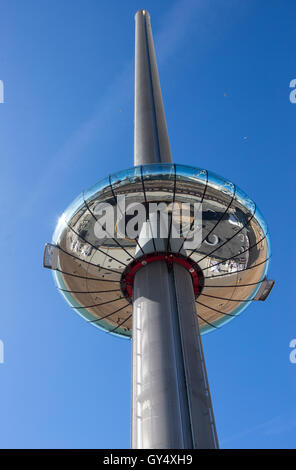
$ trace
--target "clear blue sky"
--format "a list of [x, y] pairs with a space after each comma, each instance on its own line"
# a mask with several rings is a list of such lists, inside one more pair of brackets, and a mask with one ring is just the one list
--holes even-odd
[[108, 174], [133, 165], [133, 84], [134, 14], [140, 8], [150, 10], [174, 162], [207, 168], [237, 183], [257, 202], [270, 226], [273, 255], [269, 275], [277, 282], [268, 302], [252, 304], [241, 316], [221, 329], [203, 337], [208, 372], [221, 447], [296, 448], [296, 365], [289, 362], [289, 343], [296, 335], [294, 298], [295, 286], [295, 155], [296, 105], [289, 102], [289, 82], [296, 77], [295, 43], [296, 35], [296, 3], [292, 0], [152, 0], [140, 1], [62, 0], [2, 0], [0, 20], [0, 79], [4, 81], [5, 103], [0, 104], [1, 206], [1, 291], [0, 338], [4, 343], [5, 361], [0, 367], [0, 447], [127, 448], [130, 444], [130, 342], [110, 336], [89, 325], [70, 309], [56, 290], [50, 271], [42, 268], [43, 245], [50, 240], [59, 215], [80, 192]]

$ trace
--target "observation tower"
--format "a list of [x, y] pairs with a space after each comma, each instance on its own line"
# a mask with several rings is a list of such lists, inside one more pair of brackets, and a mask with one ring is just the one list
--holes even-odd
[[237, 316], [254, 300], [265, 300], [275, 282], [266, 279], [270, 251], [268, 229], [263, 217], [254, 201], [232, 182], [202, 168], [172, 163], [171, 153], [157, 67], [149, 14], [144, 9], [136, 13], [135, 60], [134, 167], [109, 175], [79, 195], [60, 217], [51, 243], [45, 246], [44, 267], [52, 269], [57, 288], [74, 310], [92, 325], [112, 334], [132, 339], [132, 448], [171, 449], [218, 448], [217, 435], [201, 339], [201, 334], [220, 328]]

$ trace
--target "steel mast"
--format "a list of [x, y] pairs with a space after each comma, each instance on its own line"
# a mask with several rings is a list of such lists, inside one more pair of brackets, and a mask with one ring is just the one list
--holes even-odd
[[[218, 442], [196, 310], [191, 278], [187, 270], [180, 265], [175, 265], [170, 271], [165, 261], [157, 261], [144, 267], [135, 274], [133, 296], [132, 361], [132, 448], [164, 449], [217, 448]], [[170, 163], [172, 160], [154, 48], [149, 12], [140, 9], [136, 15], [135, 58], [134, 164], [139, 165], [155, 163]], [[139, 243], [145, 252], [149, 252], [149, 244], [140, 234]], [[161, 250], [167, 244], [165, 239], [156, 239], [157, 249]]]

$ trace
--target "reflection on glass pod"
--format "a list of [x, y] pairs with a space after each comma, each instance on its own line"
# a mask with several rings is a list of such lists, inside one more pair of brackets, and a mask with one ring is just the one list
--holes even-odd
[[156, 252], [156, 238], [167, 239], [167, 252], [178, 253], [195, 264], [203, 273], [203, 286], [196, 297], [197, 314], [202, 334], [214, 330], [239, 315], [254, 298], [266, 276], [270, 251], [270, 242], [266, 222], [252, 199], [233, 183], [207, 170], [183, 165], [176, 165], [167, 163], [138, 166], [113, 174], [101, 180], [74, 200], [61, 216], [53, 236], [53, 244], [48, 250], [46, 262], [53, 271], [56, 285], [71, 307], [92, 324], [106, 331], [125, 337], [131, 337], [132, 315], [132, 306], [122, 289], [122, 274], [133, 261], [144, 254], [142, 242], [144, 227], [151, 226], [151, 221], [157, 213], [165, 232], [151, 230], [148, 235], [152, 234]]

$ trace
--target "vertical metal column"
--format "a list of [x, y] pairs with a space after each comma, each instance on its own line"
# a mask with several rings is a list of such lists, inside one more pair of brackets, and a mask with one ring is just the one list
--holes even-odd
[[135, 54], [135, 91], [134, 114], [134, 164], [138, 165], [151, 163], [172, 162], [170, 147], [161, 91], [154, 47], [149, 13], [144, 10], [139, 10], [135, 17], [136, 27]]
[[[191, 278], [186, 269], [178, 265], [169, 271], [166, 262], [159, 261], [148, 265], [139, 270], [135, 275], [133, 295], [132, 362], [132, 448], [159, 448], [168, 449], [201, 448], [217, 448], [218, 444], [196, 312]], [[163, 162], [171, 162], [171, 154], [157, 69], [149, 13], [141, 9], [136, 15], [135, 90], [135, 114], [134, 165]], [[166, 241], [158, 239], [157, 243], [166, 245]]]

